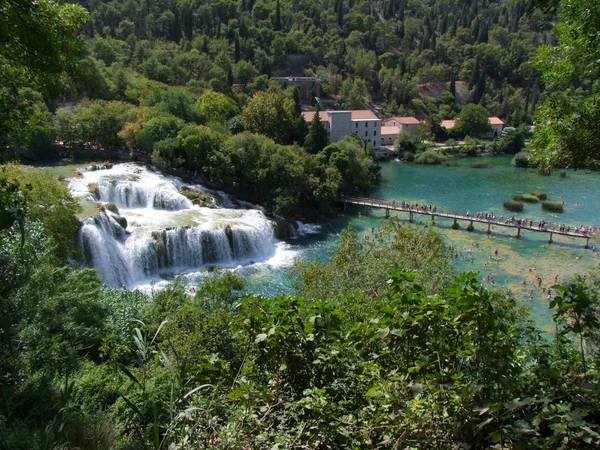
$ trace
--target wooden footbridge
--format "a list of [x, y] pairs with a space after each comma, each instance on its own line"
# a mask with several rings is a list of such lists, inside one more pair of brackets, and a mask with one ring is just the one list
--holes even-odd
[[489, 215], [487, 217], [479, 215], [463, 214], [455, 211], [441, 210], [429, 205], [418, 205], [405, 202], [387, 201], [380, 199], [342, 196], [338, 200], [344, 204], [344, 209], [349, 205], [353, 205], [364, 206], [368, 208], [384, 209], [386, 213], [386, 217], [389, 217], [390, 211], [407, 212], [409, 215], [409, 221], [412, 222], [415, 214], [430, 216], [432, 221], [437, 217], [448, 218], [454, 220], [453, 229], [459, 229], [458, 220], [468, 222], [466, 229], [468, 231], [474, 231], [474, 223], [481, 223], [488, 226], [486, 232], [490, 235], [492, 226], [511, 228], [516, 229], [516, 237], [520, 238], [521, 234], [521, 230], [543, 233], [549, 235], [548, 243], [552, 244], [554, 235], [561, 235], [576, 238], [585, 239], [585, 243], [584, 248], [588, 248], [590, 239], [595, 235], [593, 233], [574, 231], [576, 227], [564, 227], [563, 229], [547, 224], [543, 226], [528, 221], [520, 223], [514, 220], [505, 220]]

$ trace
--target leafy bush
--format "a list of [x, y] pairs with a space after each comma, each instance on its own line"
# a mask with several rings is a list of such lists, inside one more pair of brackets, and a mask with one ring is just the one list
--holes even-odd
[[433, 150], [428, 150], [415, 156], [414, 162], [417, 164], [434, 165], [438, 165], [443, 163], [448, 158], [440, 152]]
[[515, 212], [519, 212], [523, 211], [524, 203], [519, 201], [512, 200], [508, 200], [503, 203], [503, 208], [509, 211]]
[[487, 162], [474, 162], [469, 166], [472, 168], [482, 169], [483, 168], [490, 168], [491, 166], [491, 164]]
[[514, 166], [522, 168], [527, 168], [532, 166], [530, 161], [530, 157], [531, 157], [530, 153], [528, 152], [521, 151], [514, 156], [511, 162]]
[[558, 213], [562, 213], [564, 209], [564, 205], [563, 202], [553, 201], [543, 201], [542, 204], [542, 209], [546, 211]]

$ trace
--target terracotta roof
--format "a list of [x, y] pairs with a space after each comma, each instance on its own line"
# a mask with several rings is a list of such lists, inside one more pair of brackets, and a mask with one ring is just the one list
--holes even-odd
[[456, 120], [442, 120], [441, 125], [441, 127], [445, 128], [449, 130], [453, 128], [454, 128], [455, 124], [456, 124]]
[[394, 120], [399, 123], [408, 125], [412, 124], [416, 125], [420, 123], [420, 121], [414, 117], [410, 116], [406, 116], [400, 117], [396, 116], [385, 120], [388, 121]]
[[400, 131], [400, 129], [396, 126], [382, 126], [381, 129], [381, 135], [397, 135]]
[[372, 119], [378, 119], [378, 118], [372, 111], [368, 110], [352, 110], [351, 113], [351, 120]]
[[[302, 116], [303, 116], [305, 121], [307, 122], [311, 122], [312, 121], [315, 114], [315, 112], [313, 111], [304, 111], [306, 112], [302, 112]], [[329, 120], [327, 111], [320, 111], [319, 114], [320, 119], [325, 122]]]
[[[354, 120], [375, 120], [379, 119], [372, 111], [368, 110], [351, 110], [351, 119]], [[315, 113], [314, 111], [306, 111], [301, 113], [302, 114], [306, 122], [310, 122], [313, 118]], [[328, 121], [328, 115], [329, 111], [320, 111], [319, 115], [322, 121]], [[341, 111], [335, 111], [338, 112], [343, 112]]]
[[497, 117], [489, 117], [489, 121], [491, 125], [504, 125], [504, 122], [500, 119]]

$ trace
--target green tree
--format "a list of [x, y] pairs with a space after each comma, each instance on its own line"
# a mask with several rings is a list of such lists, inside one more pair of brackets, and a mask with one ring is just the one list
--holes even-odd
[[520, 126], [522, 127], [509, 129], [506, 133], [503, 133], [503, 136], [498, 144], [500, 151], [504, 153], [511, 154], [516, 154], [520, 152], [525, 146], [525, 140], [529, 133], [524, 126]]
[[600, 139], [597, 132], [597, 125], [600, 121], [600, 68], [598, 62], [600, 58], [600, 5], [593, 0], [572, 1], [565, 0], [560, 3], [559, 20], [554, 28], [559, 42], [556, 47], [545, 46], [541, 47], [536, 58], [536, 64], [542, 70], [545, 83], [554, 91], [538, 109], [535, 118], [536, 128], [532, 144], [532, 157], [548, 170], [557, 165], [579, 167], [590, 165], [597, 165], [600, 160], [597, 150], [600, 144]]
[[206, 90], [198, 100], [197, 104], [199, 112], [209, 120], [224, 122], [239, 114], [240, 110], [238, 106], [232, 98], [222, 93], [220, 93], [210, 90]]
[[82, 47], [83, 41], [78, 35], [79, 28], [84, 24], [88, 16], [87, 11], [79, 5], [65, 4], [44, 0], [33, 2], [22, 0], [1, 0], [0, 5], [0, 43], [0, 85], [16, 87], [25, 79], [33, 77], [36, 83], [46, 88], [56, 87], [60, 82], [60, 77], [66, 73], [73, 73], [77, 65], [77, 59]]
[[142, 148], [151, 151], [156, 143], [165, 139], [176, 138], [178, 131], [183, 127], [183, 121], [175, 116], [169, 115], [162, 115], [151, 119], [143, 124], [139, 132], [135, 137], [135, 143]]
[[296, 118], [294, 100], [286, 97], [280, 92], [257, 92], [248, 102], [243, 111], [242, 115], [245, 129], [249, 131], [267, 136], [281, 144], [290, 143], [290, 133], [294, 125]]
[[479, 105], [468, 104], [462, 108], [454, 129], [460, 134], [468, 136], [477, 136], [490, 130], [489, 113], [483, 106]]
[[206, 126], [201, 126], [188, 124], [179, 131], [177, 138], [179, 143], [179, 147], [185, 152], [186, 166], [190, 169], [196, 170], [204, 172], [211, 157], [220, 147], [223, 137]]
[[306, 151], [312, 154], [317, 154], [328, 145], [329, 141], [327, 130], [320, 118], [318, 110], [316, 111], [310, 123], [308, 133], [305, 139], [304, 146]]

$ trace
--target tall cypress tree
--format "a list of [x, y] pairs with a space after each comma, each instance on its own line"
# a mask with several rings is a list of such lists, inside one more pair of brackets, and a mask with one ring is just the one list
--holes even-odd
[[314, 116], [310, 123], [309, 130], [304, 143], [304, 148], [308, 153], [315, 154], [319, 153], [324, 148], [328, 145], [329, 140], [326, 128], [324, 124], [320, 119], [319, 115], [319, 111], [315, 111]]
[[280, 0], [277, 0], [276, 7], [276, 14], [274, 28], [275, 31], [281, 31], [281, 15], [280, 4]]
[[338, 24], [341, 28], [343, 25], [343, 0], [339, 0], [337, 7], [338, 20]]

